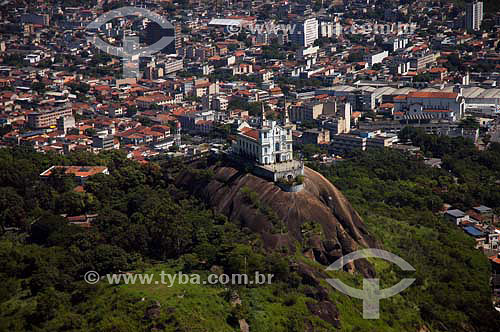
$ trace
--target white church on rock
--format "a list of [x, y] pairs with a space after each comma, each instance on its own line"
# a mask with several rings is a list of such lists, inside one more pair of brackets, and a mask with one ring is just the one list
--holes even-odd
[[238, 138], [236, 143], [233, 147], [235, 153], [252, 160], [261, 165], [269, 165], [291, 161], [293, 160], [293, 150], [292, 125], [289, 120], [288, 116], [288, 112], [285, 111], [285, 119], [283, 124], [279, 125], [277, 121], [271, 120], [267, 120], [263, 109], [261, 124], [256, 129], [248, 125], [239, 128]]
[[293, 180], [299, 175], [304, 175], [303, 163], [293, 159], [293, 141], [292, 130], [293, 126], [289, 119], [288, 111], [285, 107], [285, 115], [281, 124], [274, 120], [268, 120], [265, 115], [264, 106], [263, 106], [260, 124], [256, 127], [252, 127], [246, 123], [238, 129], [237, 140], [233, 146], [233, 152], [237, 155], [255, 163], [257, 167], [256, 171], [263, 177], [276, 181], [282, 178], [289, 180]]

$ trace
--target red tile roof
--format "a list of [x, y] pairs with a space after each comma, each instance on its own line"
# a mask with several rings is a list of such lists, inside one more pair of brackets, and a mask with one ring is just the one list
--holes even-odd
[[258, 131], [257, 130], [252, 128], [247, 127], [242, 129], [242, 133], [243, 135], [255, 140], [257, 140], [259, 135]]
[[442, 73], [447, 72], [447, 69], [445, 68], [431, 68], [429, 72], [432, 73]]
[[86, 177], [95, 175], [101, 173], [105, 172], [108, 168], [104, 166], [54, 166], [54, 167], [47, 170], [42, 173], [41, 176], [50, 176], [52, 173], [52, 169], [58, 168], [62, 168], [65, 169], [65, 174], [72, 174], [79, 177]]
[[489, 260], [497, 264], [500, 264], [500, 258], [496, 256], [492, 256], [488, 258], [491, 259]]
[[452, 99], [456, 99], [458, 95], [458, 93], [452, 92], [428, 92], [419, 91], [415, 92], [408, 93], [408, 97], [413, 98], [439, 98]]

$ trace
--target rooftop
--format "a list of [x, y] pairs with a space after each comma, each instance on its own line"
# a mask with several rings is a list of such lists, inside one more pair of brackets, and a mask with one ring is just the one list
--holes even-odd
[[64, 173], [67, 175], [73, 174], [77, 177], [87, 177], [95, 175], [101, 173], [106, 173], [108, 170], [108, 168], [104, 166], [53, 166], [48, 169], [40, 174], [40, 176], [47, 177], [51, 175], [55, 169], [65, 169]]
[[450, 210], [446, 211], [446, 214], [451, 215], [451, 216], [456, 218], [460, 218], [465, 216], [465, 212], [462, 211], [458, 209], [452, 209], [454, 210]]
[[258, 132], [258, 130], [252, 128], [246, 127], [241, 130], [241, 134], [255, 140], [257, 140], [259, 135]]
[[452, 99], [456, 99], [458, 95], [458, 93], [452, 92], [433, 92], [415, 91], [417, 92], [412, 92], [408, 94], [409, 99], [410, 98], [433, 98]]
[[480, 213], [488, 213], [492, 212], [492, 209], [486, 206], [482, 205], [475, 207], [472, 208], [476, 211]]
[[485, 235], [485, 233], [480, 231], [476, 228], [472, 226], [467, 226], [463, 228], [466, 233], [474, 237], [481, 237]]

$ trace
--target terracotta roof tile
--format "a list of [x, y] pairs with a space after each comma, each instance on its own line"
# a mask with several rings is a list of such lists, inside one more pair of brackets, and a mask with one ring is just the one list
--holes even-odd
[[451, 92], [433, 92], [415, 91], [417, 92], [412, 92], [408, 94], [409, 99], [410, 98], [436, 98], [453, 99], [457, 98], [458, 94], [459, 93]]
[[242, 129], [242, 133], [243, 135], [255, 140], [257, 140], [259, 135], [257, 130], [252, 128], [247, 127]]

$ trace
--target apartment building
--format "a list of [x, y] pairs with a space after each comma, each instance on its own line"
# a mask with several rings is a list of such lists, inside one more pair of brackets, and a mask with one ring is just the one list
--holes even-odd
[[179, 120], [183, 129], [190, 131], [196, 131], [200, 125], [201, 124], [206, 124], [215, 120], [215, 113], [212, 111], [207, 111], [203, 112], [197, 112], [189, 113], [179, 116]]
[[92, 146], [99, 149], [105, 150], [109, 150], [114, 149], [114, 136], [112, 135], [109, 135], [105, 136], [94, 136], [92, 139]]
[[334, 136], [333, 136], [331, 145], [329, 146], [329, 150], [335, 154], [342, 154], [350, 151], [357, 150], [365, 151], [367, 146], [367, 137], [360, 137], [359, 135], [351, 134], [339, 134]]
[[314, 43], [318, 38], [319, 27], [318, 26], [318, 22], [316, 18], [303, 18], [301, 19], [297, 19], [291, 23], [295, 25], [295, 29], [291, 36], [291, 40], [294, 44], [305, 47], [309, 46], [314, 44]]
[[290, 107], [290, 120], [293, 122], [300, 122], [302, 123], [307, 122], [311, 122], [317, 119], [323, 112], [323, 103], [304, 102], [300, 102]]
[[45, 111], [35, 112], [28, 114], [28, 126], [33, 129], [47, 128], [53, 126], [57, 125], [57, 119], [61, 117], [65, 117], [72, 116], [72, 108], [67, 108], [65, 109], [58, 109]]
[[369, 66], [371, 66], [375, 64], [380, 63], [386, 58], [389, 56], [389, 52], [387, 51], [384, 51], [374, 54], [365, 55], [363, 59], [364, 61], [368, 63]]
[[302, 144], [329, 144], [330, 142], [330, 131], [326, 129], [311, 129], [304, 131], [302, 134], [301, 141], [302, 139]]
[[72, 116], [62, 116], [56, 119], [56, 121], [57, 129], [65, 133], [71, 128], [74, 128], [76, 124], [75, 122], [75, 118]]
[[420, 70], [425, 68], [429, 65], [435, 63], [440, 54], [439, 52], [435, 53], [431, 52], [424, 52], [416, 54], [408, 60], [410, 60], [410, 65], [412, 70]]
[[483, 2], [475, 0], [471, 1], [466, 3], [466, 7], [465, 26], [468, 31], [476, 31], [480, 30], [480, 28], [483, 18]]
[[164, 63], [164, 75], [166, 75], [179, 71], [183, 69], [183, 60], [181, 59], [170, 59]]
[[338, 97], [346, 97], [346, 99], [352, 107], [352, 111], [372, 111], [375, 107], [375, 97], [373, 93], [376, 89], [370, 86], [366, 86], [358, 88], [352, 86], [344, 85], [337, 85], [339, 86], [334, 86], [317, 90], [316, 93], [318, 95], [326, 94], [326, 95]]

